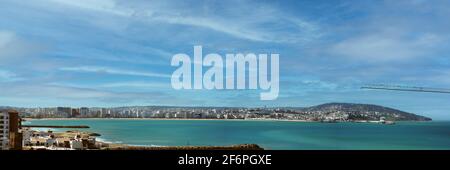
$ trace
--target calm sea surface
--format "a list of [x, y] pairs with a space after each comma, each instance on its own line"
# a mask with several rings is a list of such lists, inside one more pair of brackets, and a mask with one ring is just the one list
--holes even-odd
[[[450, 149], [450, 121], [418, 122], [398, 122], [394, 125], [388, 125], [364, 123], [313, 123], [278, 121], [256, 121], [234, 120], [115, 120], [81, 119], [83, 120], [34, 120], [25, 122], [25, 124], [46, 125], [86, 125], [92, 127], [83, 131], [101, 133], [101, 139], [110, 142], [138, 145], [174, 146], [181, 145], [206, 145], [210, 146], [252, 143], [257, 144], [266, 149], [292, 149], [296, 150], [311, 149]], [[64, 131], [70, 129], [53, 129], [57, 131]]]

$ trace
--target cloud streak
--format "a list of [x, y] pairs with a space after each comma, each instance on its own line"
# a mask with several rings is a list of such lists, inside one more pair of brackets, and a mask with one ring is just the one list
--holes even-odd
[[36, 44], [25, 41], [17, 36], [13, 31], [4, 30], [0, 30], [0, 65], [7, 63], [20, 60], [23, 57], [29, 57], [34, 55], [40, 51], [43, 50], [41, 49], [43, 48]]
[[0, 82], [11, 82], [23, 80], [24, 79], [20, 77], [16, 74], [6, 70], [1, 70], [0, 68]]
[[139, 71], [129, 70], [111, 68], [107, 67], [97, 66], [82, 66], [78, 67], [65, 67], [59, 68], [59, 70], [64, 71], [78, 72], [93, 73], [99, 73], [106, 74], [119, 75], [138, 76], [148, 77], [152, 77], [169, 78], [170, 76], [171, 75], [156, 73]]
[[442, 37], [431, 33], [420, 35], [413, 38], [401, 37], [397, 36], [402, 33], [376, 33], [374, 34], [370, 34], [344, 40], [332, 46], [330, 53], [340, 56], [362, 61], [375, 62], [407, 61], [410, 61], [418, 57], [429, 57], [429, 55], [435, 52], [442, 42], [445, 42]]
[[[181, 25], [203, 28], [230, 35], [237, 38], [253, 41], [260, 42], [294, 43], [305, 42], [309, 41], [320, 36], [319, 27], [313, 23], [289, 14], [285, 14], [279, 10], [266, 5], [235, 1], [228, 3], [220, 4], [230, 9], [236, 8], [236, 10], [229, 11], [225, 14], [239, 15], [233, 18], [223, 17], [212, 12], [206, 13], [198, 13], [194, 11], [202, 11], [202, 6], [208, 6], [209, 4], [205, 2], [199, 2], [200, 5], [193, 6], [171, 5], [175, 2], [162, 4], [159, 2], [147, 2], [139, 1], [138, 5], [132, 6], [127, 6], [113, 0], [101, 0], [94, 3], [90, 1], [77, 1], [49, 0], [49, 1], [69, 7], [94, 12], [105, 14], [118, 16], [151, 23], [161, 23]], [[269, 29], [268, 25], [277, 25], [278, 29]], [[294, 29], [295, 31], [291, 33], [279, 30]], [[139, 8], [135, 6], [144, 6], [148, 8]], [[195, 8], [192, 10], [185, 10], [190, 8]], [[253, 6], [261, 6], [256, 8]]]

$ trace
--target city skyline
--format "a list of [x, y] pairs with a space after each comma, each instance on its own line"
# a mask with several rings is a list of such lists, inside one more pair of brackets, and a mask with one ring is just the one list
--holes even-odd
[[[158, 106], [267, 107], [306, 107], [331, 102], [364, 103], [381, 105], [419, 114], [438, 120], [450, 120], [449, 94], [443, 94], [368, 90], [359, 88], [366, 84], [380, 83], [439, 88], [450, 88], [450, 24], [447, 19], [450, 14], [449, 1], [332, 1], [225, 1], [129, 1], [107, 0], [92, 1], [36, 0], [24, 1], [0, 0], [0, 93], [0, 106], [29, 107], [53, 107], [62, 106], [79, 107]], [[173, 90], [170, 83], [170, 76], [176, 68], [169, 66], [172, 56], [179, 53], [193, 54], [194, 45], [202, 45], [205, 54], [212, 52], [222, 55], [229, 53], [280, 53], [280, 91], [276, 101], [259, 101], [260, 90]]]

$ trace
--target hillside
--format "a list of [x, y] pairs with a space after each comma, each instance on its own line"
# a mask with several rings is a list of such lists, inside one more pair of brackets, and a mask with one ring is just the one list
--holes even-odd
[[430, 118], [414, 114], [387, 107], [380, 106], [376, 105], [366, 104], [341, 103], [340, 103], [329, 103], [325, 104], [309, 107], [302, 109], [302, 111], [314, 114], [327, 115], [338, 117], [345, 118], [349, 120], [378, 120], [383, 116], [386, 120], [403, 121], [429, 121], [432, 119]]

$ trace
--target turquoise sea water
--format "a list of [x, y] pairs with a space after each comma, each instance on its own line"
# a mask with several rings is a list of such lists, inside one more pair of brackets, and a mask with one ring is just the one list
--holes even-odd
[[[46, 125], [86, 125], [92, 127], [84, 131], [100, 133], [102, 140], [133, 145], [154, 145], [163, 146], [196, 145], [212, 146], [251, 143], [257, 144], [264, 148], [277, 150], [282, 149], [305, 150], [314, 149], [446, 149], [450, 149], [450, 121], [418, 122], [398, 122], [394, 125], [388, 125], [365, 123], [313, 123], [278, 121], [212, 120], [127, 120], [107, 119], [103, 120], [93, 119], [82, 119], [80, 120], [34, 120], [25, 122], [25, 124]], [[69, 129], [54, 129], [64, 131]]]

